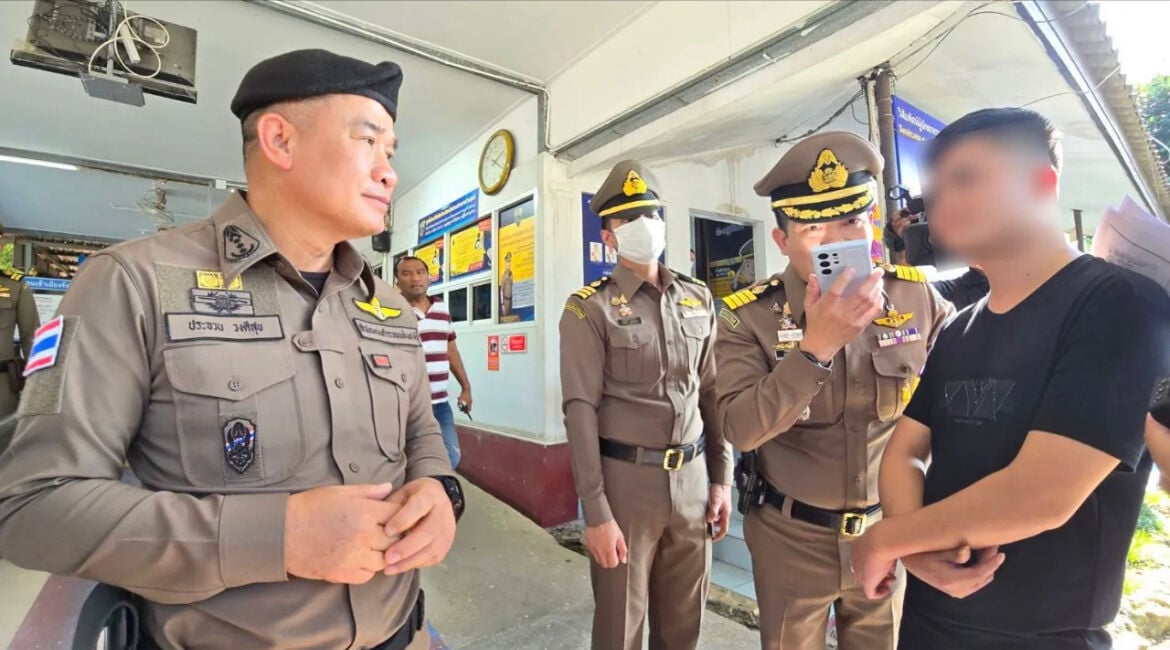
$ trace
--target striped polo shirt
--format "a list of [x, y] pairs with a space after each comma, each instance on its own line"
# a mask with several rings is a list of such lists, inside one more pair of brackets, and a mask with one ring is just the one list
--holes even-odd
[[446, 402], [448, 398], [448, 384], [450, 369], [450, 360], [448, 352], [448, 344], [456, 338], [448, 308], [438, 297], [432, 297], [430, 307], [425, 314], [415, 307], [414, 311], [418, 319], [420, 338], [425, 356], [431, 391], [432, 403]]

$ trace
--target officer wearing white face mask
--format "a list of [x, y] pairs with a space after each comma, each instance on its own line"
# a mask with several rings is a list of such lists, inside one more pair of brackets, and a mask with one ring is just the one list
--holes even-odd
[[603, 241], [618, 251], [619, 263], [613, 274], [580, 289], [569, 298], [560, 322], [563, 407], [577, 490], [583, 505], [595, 603], [592, 648], [641, 650], [644, 624], [649, 613], [651, 649], [687, 650], [696, 648], [706, 599], [712, 542], [726, 535], [730, 515], [731, 449], [724, 439], [715, 410], [714, 311], [711, 293], [702, 283], [658, 263], [665, 247], [665, 228], [653, 178], [634, 160], [617, 164], [591, 201], [591, 209], [604, 220]]

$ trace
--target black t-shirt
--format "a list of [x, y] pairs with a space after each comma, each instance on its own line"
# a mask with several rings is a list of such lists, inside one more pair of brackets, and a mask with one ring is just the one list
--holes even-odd
[[303, 278], [315, 289], [318, 294], [321, 294], [330, 275], [330, 271], [322, 272], [313, 272], [301, 271], [300, 273]]
[[1098, 629], [1112, 620], [1118, 611], [1127, 552], [1151, 467], [1143, 442], [1144, 419], [1153, 382], [1170, 367], [1170, 299], [1160, 287], [1144, 277], [1087, 255], [1073, 261], [1005, 315], [990, 312], [985, 298], [952, 319], [941, 332], [925, 366], [921, 383], [905, 414], [931, 428], [932, 460], [925, 482], [924, 503], [936, 503], [1012, 463], [1030, 430], [1039, 430], [1068, 437], [1120, 459], [1119, 469], [1103, 482], [1064, 526], [1000, 548], [1007, 558], [988, 587], [959, 601], [913, 578], [909, 582], [900, 648], [906, 650], [1079, 650], [1109, 647], [1109, 637]]
[[958, 311], [968, 306], [977, 302], [989, 293], [990, 288], [986, 275], [975, 269], [969, 269], [965, 274], [954, 279], [937, 281], [932, 284], [942, 297], [952, 303]]

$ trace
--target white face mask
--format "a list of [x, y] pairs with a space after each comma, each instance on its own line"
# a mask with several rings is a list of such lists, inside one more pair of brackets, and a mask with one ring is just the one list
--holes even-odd
[[613, 232], [617, 240], [617, 249], [618, 255], [632, 262], [642, 264], [648, 264], [658, 259], [662, 254], [665, 248], [665, 223], [660, 219], [641, 217], [616, 228]]

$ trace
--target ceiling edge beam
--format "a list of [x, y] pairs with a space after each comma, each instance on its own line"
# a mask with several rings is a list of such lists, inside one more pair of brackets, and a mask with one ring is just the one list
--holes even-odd
[[246, 182], [222, 179], [207, 176], [195, 175], [167, 170], [143, 167], [103, 160], [43, 152], [0, 146], [0, 156], [6, 156], [50, 163], [73, 166], [83, 170], [97, 171], [152, 180], [160, 180], [218, 189], [246, 189]]

